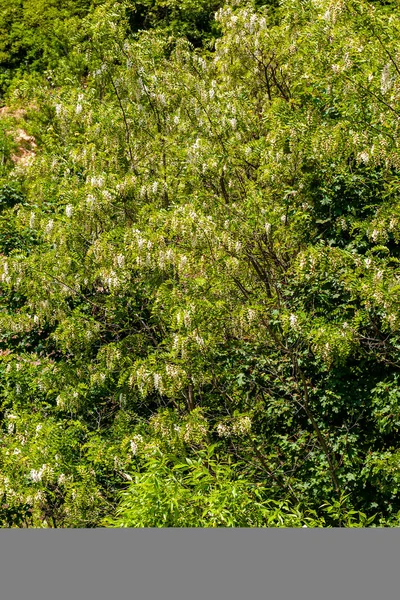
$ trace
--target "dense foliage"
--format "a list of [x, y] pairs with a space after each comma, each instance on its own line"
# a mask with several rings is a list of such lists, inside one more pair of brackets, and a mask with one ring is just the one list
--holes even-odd
[[[106, 0], [12, 0], [0, 0], [0, 92], [5, 92], [9, 86], [18, 81], [21, 74], [27, 72], [33, 75], [47, 71], [47, 76], [51, 78], [51, 70], [56, 67], [60, 58], [68, 56], [81, 32], [82, 19], [101, 4], [107, 4]], [[139, 1], [131, 0], [124, 3], [127, 20], [127, 30], [131, 35], [147, 28], [156, 29], [165, 36], [185, 36], [198, 47], [210, 42], [218, 33], [214, 16], [215, 11], [223, 4], [220, 0], [145, 0]]]
[[47, 1], [34, 40], [24, 41], [30, 29], [17, 30], [28, 18], [30, 2], [20, 3], [25, 12], [12, 17], [1, 59], [14, 74], [1, 115], [0, 216], [0, 384], [2, 392], [0, 448], [0, 522], [3, 527], [290, 526], [399, 526], [400, 432], [400, 204], [399, 197], [400, 13], [395, 5], [334, 0], [284, 0], [280, 5], [260, 3], [167, 2], [65, 3], [58, 27], [71, 31], [70, 44], [62, 53], [44, 25], [58, 7]]

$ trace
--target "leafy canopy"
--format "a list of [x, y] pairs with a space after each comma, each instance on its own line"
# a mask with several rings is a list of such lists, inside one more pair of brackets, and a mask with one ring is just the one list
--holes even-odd
[[[215, 6], [174, 2], [134, 6], [130, 3], [101, 4], [81, 22], [73, 45], [48, 78], [18, 78], [9, 92], [12, 128], [5, 124], [0, 219], [2, 442], [0, 448], [0, 492], [3, 496], [3, 525], [82, 527], [87, 526], [333, 526], [398, 525], [399, 395], [399, 151], [399, 11], [364, 2], [286, 0], [277, 8], [231, 3], [218, 10], [215, 23], [199, 28], [196, 10], [208, 15]], [[213, 50], [192, 43], [200, 29], [207, 40], [219, 31]], [[26, 148], [10, 133], [25, 131]]]

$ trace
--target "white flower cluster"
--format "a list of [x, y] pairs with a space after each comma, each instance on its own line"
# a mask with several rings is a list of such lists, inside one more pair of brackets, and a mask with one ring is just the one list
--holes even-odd
[[298, 318], [296, 315], [292, 314], [291, 314], [289, 318], [290, 327], [294, 330], [296, 331], [298, 328], [299, 323], [298, 322]]
[[224, 423], [219, 423], [216, 429], [219, 436], [220, 437], [224, 437], [226, 438], [231, 436], [231, 431], [229, 427]]
[[172, 379], [176, 379], [180, 377], [182, 373], [181, 372], [179, 368], [172, 364], [167, 364], [166, 367], [166, 372], [168, 376]]
[[393, 84], [393, 79], [390, 74], [390, 65], [386, 64], [383, 69], [382, 71], [381, 78], [381, 90], [382, 94], [384, 94], [391, 89], [391, 88]]
[[157, 99], [160, 104], [165, 106], [166, 104], [166, 98], [164, 94], [162, 93], [158, 93], [154, 95], [156, 99]]
[[103, 273], [102, 276], [105, 286], [107, 286], [110, 291], [119, 287], [122, 281], [118, 278], [117, 273], [113, 270], [111, 270], [111, 271]]
[[118, 267], [123, 268], [125, 264], [125, 256], [121, 254], [118, 254], [116, 258], [116, 262], [118, 266]]
[[153, 380], [152, 373], [148, 371], [145, 365], [141, 365], [136, 371], [132, 373], [129, 379], [129, 386], [133, 387], [137, 385], [142, 395], [146, 395], [150, 391], [153, 389]]
[[43, 476], [47, 469], [47, 465], [42, 465], [42, 467], [38, 470], [32, 469], [29, 474], [30, 479], [31, 478], [33, 482], [37, 483], [41, 481], [43, 477]]
[[135, 435], [130, 442], [131, 454], [136, 455], [138, 451], [139, 447], [139, 446], [143, 441], [143, 437], [139, 434]]
[[246, 415], [235, 418], [232, 422], [230, 427], [228, 424], [222, 422], [218, 424], [216, 429], [219, 437], [223, 437], [227, 438], [233, 435], [245, 435], [249, 433], [252, 425], [250, 417]]
[[398, 315], [394, 314], [390, 314], [387, 318], [388, 323], [392, 329], [397, 329], [399, 320]]
[[251, 10], [245, 9], [235, 12], [234, 13], [231, 7], [223, 7], [215, 15], [216, 20], [222, 22], [224, 26], [230, 29], [235, 29], [240, 28], [240, 30], [244, 29], [253, 34], [258, 30], [264, 29], [266, 26], [266, 21], [265, 17], [259, 15]]
[[372, 232], [371, 237], [372, 241], [377, 242], [378, 239], [380, 234], [379, 230], [375, 229]]
[[359, 153], [357, 158], [358, 158], [359, 161], [365, 163], [363, 164], [367, 164], [369, 162], [370, 158], [369, 153], [365, 150], [360, 153]]
[[323, 19], [328, 22], [334, 24], [336, 23], [338, 12], [339, 14], [342, 10], [342, 2], [338, 2], [334, 3], [330, 3], [328, 8], [323, 15]]
[[207, 68], [207, 63], [204, 58], [194, 53], [193, 60], [195, 62], [204, 70]]
[[159, 251], [158, 256], [158, 265], [160, 269], [164, 269], [166, 265], [171, 265], [175, 263], [175, 252], [172, 248], [168, 248], [166, 251], [162, 250]]
[[52, 219], [50, 219], [47, 224], [45, 228], [45, 232], [46, 234], [50, 234], [52, 231], [54, 227], [54, 220]]
[[156, 373], [153, 374], [154, 389], [160, 393], [161, 394], [163, 393], [164, 389], [162, 376], [160, 374]]
[[4, 261], [3, 264], [3, 272], [1, 278], [1, 280], [7, 282], [5, 283], [9, 283], [11, 280], [11, 279], [9, 275], [9, 265], [7, 261]]
[[205, 343], [204, 338], [197, 334], [193, 335], [195, 336], [192, 336], [193, 341], [201, 348], [205, 348]]
[[181, 255], [179, 259], [178, 268], [180, 271], [184, 270], [187, 265], [188, 261], [188, 259], [186, 255]]
[[251, 425], [252, 425], [250, 417], [246, 416], [241, 416], [234, 421], [232, 428], [233, 433], [237, 435], [244, 435], [248, 433], [251, 429]]
[[102, 176], [92, 176], [89, 181], [92, 187], [102, 188], [105, 184], [105, 178]]
[[77, 105], [75, 111], [76, 114], [79, 115], [82, 113], [83, 109], [82, 103], [84, 96], [81, 94], [79, 94], [77, 101]]

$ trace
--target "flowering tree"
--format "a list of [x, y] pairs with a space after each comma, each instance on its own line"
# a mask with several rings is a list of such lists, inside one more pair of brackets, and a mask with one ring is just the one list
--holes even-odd
[[38, 144], [31, 162], [12, 161], [4, 176], [3, 215], [16, 237], [2, 242], [1, 383], [4, 397], [1, 490], [6, 521], [53, 526], [95, 526], [102, 522], [126, 526], [352, 525], [373, 522], [396, 526], [400, 507], [397, 499], [399, 404], [398, 227], [398, 177], [399, 13], [358, 2], [285, 0], [278, 9], [229, 4], [215, 14], [221, 34], [213, 51], [196, 49], [186, 40], [149, 31], [131, 36], [129, 5], [100, 6], [84, 24], [79, 42], [45, 85], [22, 84], [13, 91], [12, 102], [33, 108], [18, 117]]

